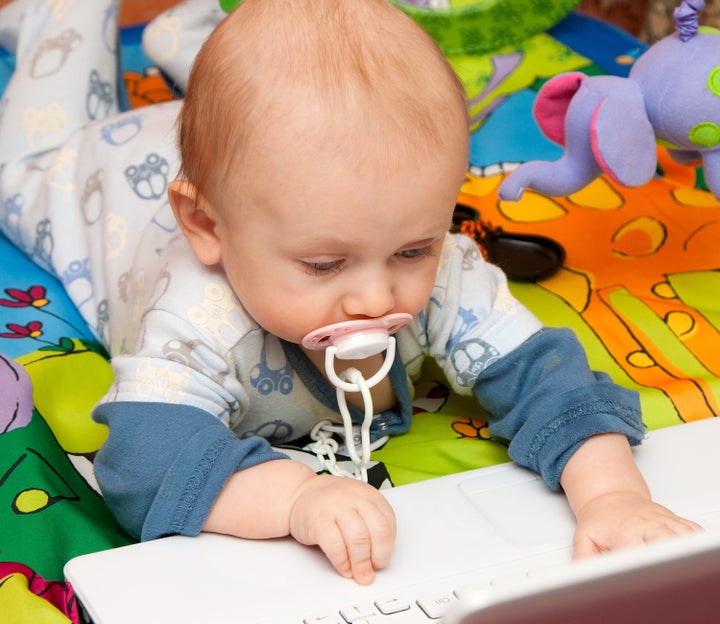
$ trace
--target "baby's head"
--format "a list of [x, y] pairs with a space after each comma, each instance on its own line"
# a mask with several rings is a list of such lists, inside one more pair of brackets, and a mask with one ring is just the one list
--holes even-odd
[[242, 181], [244, 170], [270, 148], [284, 149], [291, 141], [331, 150], [352, 152], [357, 158], [368, 158], [394, 166], [445, 148], [458, 149], [467, 125], [463, 88], [436, 45], [410, 18], [385, 0], [245, 0], [211, 35], [194, 63], [180, 120], [180, 144], [183, 173], [212, 202], [227, 197], [229, 182]]
[[[337, 261], [350, 268], [355, 241], [365, 249], [378, 238], [378, 255], [420, 254], [431, 238], [435, 269], [443, 232], [447, 230], [467, 162], [468, 126], [463, 88], [440, 51], [427, 34], [405, 14], [385, 0], [246, 0], [216, 28], [198, 55], [191, 74], [179, 125], [182, 179], [173, 183], [170, 196], [178, 218], [199, 259], [208, 264], [221, 262], [235, 290], [252, 315], [269, 330], [293, 341], [298, 336], [261, 320], [262, 311], [253, 305], [260, 284], [246, 284], [248, 271], [258, 272], [247, 250], [240, 259], [238, 246], [254, 246], [260, 265], [281, 255], [305, 266], [306, 273], [336, 271]], [[342, 311], [326, 311], [315, 327], [355, 316], [373, 316], [390, 311], [418, 312], [429, 295], [431, 266], [422, 278], [408, 276], [417, 296], [385, 296], [379, 287], [377, 305], [351, 305]], [[283, 249], [276, 249], [273, 237], [289, 241]]]

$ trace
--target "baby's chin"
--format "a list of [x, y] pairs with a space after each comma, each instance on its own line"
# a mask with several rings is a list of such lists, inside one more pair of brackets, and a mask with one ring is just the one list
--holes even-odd
[[301, 333], [297, 331], [273, 331], [269, 329], [265, 328], [269, 333], [283, 341], [296, 345], [302, 348], [302, 342], [304, 337], [315, 328], [314, 327], [305, 332]]
[[317, 328], [314, 326], [305, 328], [306, 323], [301, 327], [293, 326], [291, 322], [292, 318], [265, 318], [266, 315], [258, 314], [256, 315], [246, 308], [246, 310], [254, 322], [261, 329], [268, 334], [288, 343], [294, 344], [300, 346], [304, 337], [310, 332]]

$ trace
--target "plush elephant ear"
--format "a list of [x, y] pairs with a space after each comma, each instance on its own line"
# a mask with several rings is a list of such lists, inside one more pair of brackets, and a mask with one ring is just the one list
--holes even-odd
[[655, 173], [657, 164], [657, 151], [654, 130], [647, 116], [643, 96], [638, 84], [629, 79], [618, 79], [612, 91], [608, 92], [596, 109], [591, 124], [592, 149], [596, 160], [605, 173], [618, 183], [631, 187], [643, 185], [649, 181]]
[[565, 123], [567, 110], [570, 102], [587, 76], [580, 72], [568, 72], [557, 76], [547, 81], [538, 92], [533, 108], [533, 114], [541, 130], [546, 137], [557, 144], [565, 146]]

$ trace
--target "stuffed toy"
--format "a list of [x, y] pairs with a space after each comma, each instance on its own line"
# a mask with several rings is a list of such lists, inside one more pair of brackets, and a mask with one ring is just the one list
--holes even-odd
[[706, 184], [715, 197], [720, 199], [720, 30], [699, 25], [699, 13], [704, 7], [704, 0], [684, 0], [674, 11], [676, 31], [652, 46], [637, 59], [627, 78], [612, 76], [590, 76], [577, 72], [562, 74], [548, 81], [539, 91], [532, 112], [545, 135], [564, 147], [564, 153], [558, 161], [531, 161], [521, 165], [504, 180], [498, 191], [501, 200], [519, 200], [527, 188], [548, 196], [567, 196], [579, 190], [604, 173], [623, 186], [641, 186], [656, 174], [657, 160], [656, 144], [666, 147], [674, 160], [680, 163], [703, 165]]

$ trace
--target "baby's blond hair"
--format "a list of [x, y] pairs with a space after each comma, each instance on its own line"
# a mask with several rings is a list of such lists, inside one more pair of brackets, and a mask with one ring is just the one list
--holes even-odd
[[404, 13], [385, 0], [245, 0], [211, 34], [194, 62], [179, 123], [179, 141], [183, 174], [210, 202], [218, 203], [229, 180], [238, 180], [248, 158], [261, 158], [263, 139], [270, 131], [276, 137], [298, 119], [310, 136], [290, 133], [284, 140], [312, 142], [326, 149], [354, 150], [360, 158], [375, 158], [391, 169], [397, 162], [425, 156], [455, 140], [468, 128], [463, 87], [432, 39]]

